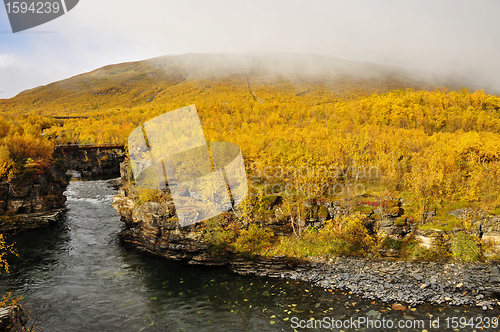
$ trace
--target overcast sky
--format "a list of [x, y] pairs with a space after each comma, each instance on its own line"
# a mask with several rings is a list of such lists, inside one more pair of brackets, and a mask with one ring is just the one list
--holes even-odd
[[11, 32], [5, 8], [0, 6], [0, 92], [0, 98], [9, 98], [24, 90], [89, 71], [108, 64], [145, 59], [168, 54], [209, 53], [299, 52], [321, 54], [350, 59], [402, 66], [438, 76], [455, 75], [490, 90], [500, 91], [500, 1], [418, 0], [354, 1], [312, 0], [198, 0], [144, 0], [140, 1], [118, 0], [80, 0], [79, 4], [64, 16], [41, 26], [15, 34]]

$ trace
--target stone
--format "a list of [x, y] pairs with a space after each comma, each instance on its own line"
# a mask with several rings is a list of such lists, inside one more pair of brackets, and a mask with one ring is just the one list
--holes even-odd
[[420, 281], [424, 278], [420, 275], [421, 274], [416, 273], [412, 274], [412, 277], [418, 281]]
[[381, 313], [377, 311], [373, 310], [371, 310], [366, 313], [366, 315], [367, 317], [379, 320], [381, 317]]
[[20, 307], [16, 306], [11, 306], [7, 307], [0, 307], [0, 331], [4, 332], [15, 331], [25, 331], [25, 327], [27, 323], [27, 316], [24, 311]]
[[489, 272], [490, 272], [490, 281], [495, 283], [499, 283], [500, 281], [500, 272], [499, 268], [495, 266], [496, 267], [492, 267]]
[[406, 307], [400, 304], [396, 303], [395, 302], [392, 306], [392, 309], [398, 311], [406, 311]]

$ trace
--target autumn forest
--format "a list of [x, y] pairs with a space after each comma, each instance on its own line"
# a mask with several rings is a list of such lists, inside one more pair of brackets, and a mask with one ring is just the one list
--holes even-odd
[[[470, 91], [465, 88], [435, 87], [395, 76], [368, 78], [266, 74], [254, 72], [208, 75], [201, 69], [189, 74], [184, 70], [170, 70], [151, 61], [104, 67], [93, 72], [24, 92], [9, 100], [0, 100], [0, 174], [6, 182], [22, 168], [30, 167], [42, 170], [50, 162], [52, 149], [56, 144], [77, 143], [126, 143], [129, 133], [143, 122], [168, 111], [192, 104], [196, 105], [207, 140], [237, 143], [242, 149], [251, 190], [256, 195], [284, 195], [291, 203], [305, 198], [347, 200], [361, 195], [383, 199], [398, 197], [405, 201], [405, 217], [426, 227], [425, 212], [435, 211], [432, 226], [448, 229], [461, 226], [460, 220], [447, 213], [454, 209], [467, 207], [489, 214], [500, 215], [500, 163], [500, 97], [488, 94], [481, 90]], [[55, 116], [76, 116], [80, 118], [54, 119]]]

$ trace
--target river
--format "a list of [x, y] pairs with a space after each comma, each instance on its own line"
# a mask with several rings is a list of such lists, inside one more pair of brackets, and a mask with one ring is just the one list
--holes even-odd
[[[391, 304], [368, 301], [339, 291], [327, 291], [298, 281], [235, 276], [225, 268], [206, 268], [189, 266], [142, 254], [121, 245], [117, 235], [123, 226], [118, 214], [111, 206], [112, 198], [116, 191], [105, 181], [81, 181], [74, 179], [66, 190], [68, 211], [59, 225], [48, 229], [20, 234], [8, 239], [15, 243], [20, 257], [9, 257], [12, 272], [0, 274], [0, 291], [24, 297], [23, 304], [30, 312], [30, 318], [36, 321], [37, 330], [54, 332], [85, 331], [291, 331], [299, 324], [305, 325], [309, 319], [345, 322], [360, 317], [386, 323], [380, 330], [394, 331], [386, 322], [403, 321], [409, 328], [399, 328], [407, 331], [444, 330], [451, 322], [450, 317], [484, 318], [494, 316], [492, 312], [484, 312], [477, 308], [422, 305], [405, 311], [394, 310]], [[430, 322], [440, 318], [439, 329], [430, 329]], [[359, 330], [374, 330], [354, 325]], [[351, 330], [345, 326], [334, 331]], [[420, 320], [425, 326], [415, 327]]]

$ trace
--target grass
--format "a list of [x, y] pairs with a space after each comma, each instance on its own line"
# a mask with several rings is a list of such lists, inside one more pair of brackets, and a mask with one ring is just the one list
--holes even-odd
[[477, 261], [481, 256], [481, 249], [479, 240], [474, 236], [467, 234], [463, 232], [459, 232], [459, 233], [453, 236], [451, 240], [451, 253], [454, 258], [465, 261]]
[[500, 205], [496, 207], [489, 211], [490, 214], [496, 216], [500, 216]]

